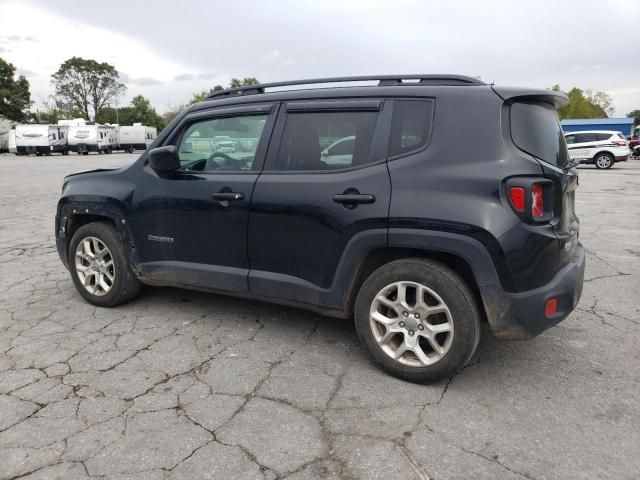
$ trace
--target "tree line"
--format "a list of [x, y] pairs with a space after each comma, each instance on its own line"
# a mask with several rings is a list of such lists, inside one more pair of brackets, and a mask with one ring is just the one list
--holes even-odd
[[[141, 95], [134, 96], [129, 105], [116, 109], [112, 106], [127, 90], [126, 85], [120, 81], [120, 75], [116, 68], [108, 63], [77, 57], [72, 57], [61, 64], [59, 69], [51, 76], [51, 82], [55, 92], [50, 98], [43, 110], [31, 110], [32, 105], [29, 81], [22, 75], [16, 75], [16, 67], [0, 58], [0, 116], [18, 122], [57, 123], [58, 119], [80, 117], [88, 119], [92, 118], [99, 123], [111, 123], [130, 124], [138, 122], [161, 129], [186, 107], [202, 100], [212, 92], [225, 89], [222, 85], [216, 85], [212, 89], [194, 93], [187, 103], [173, 106], [163, 114], [159, 115], [148, 99]], [[575, 87], [568, 91], [569, 104], [558, 110], [558, 118], [606, 118], [613, 114], [614, 108], [610, 97], [606, 92], [586, 90]], [[258, 84], [258, 80], [254, 76], [241, 79], [232, 78], [228, 88]], [[635, 118], [635, 125], [640, 125], [640, 110], [636, 109], [626, 116]], [[561, 91], [560, 85], [553, 85], [552, 90]]]
[[[78, 57], [72, 57], [61, 64], [59, 69], [51, 76], [51, 83], [54, 89], [54, 94], [50, 96], [44, 108], [32, 110], [33, 102], [31, 98], [29, 81], [22, 75], [17, 75], [15, 66], [0, 57], [0, 116], [17, 122], [56, 123], [59, 119], [80, 117], [87, 119], [93, 119], [99, 123], [109, 123], [132, 124], [138, 122], [161, 129], [186, 107], [201, 100], [212, 91], [224, 90], [223, 86], [217, 85], [208, 91], [194, 93], [190, 101], [185, 104], [177, 105], [160, 116], [148, 99], [141, 95], [134, 96], [128, 106], [118, 107], [112, 106], [127, 90], [126, 85], [120, 81], [120, 74], [115, 67], [107, 63]], [[241, 79], [231, 79], [229, 87], [257, 84], [258, 80], [252, 77]]]

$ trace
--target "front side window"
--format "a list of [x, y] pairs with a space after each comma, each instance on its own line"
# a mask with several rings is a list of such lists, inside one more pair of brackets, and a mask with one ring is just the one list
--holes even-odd
[[427, 143], [431, 130], [433, 115], [433, 102], [429, 100], [397, 100], [394, 105], [393, 119], [392, 124], [389, 155], [392, 157], [404, 154], [421, 149]]
[[378, 112], [350, 111], [332, 112], [288, 113], [275, 169], [286, 171], [306, 171], [333, 170], [360, 166], [371, 162], [370, 149]]
[[256, 152], [268, 115], [253, 115], [208, 119], [195, 122], [186, 128], [178, 146], [178, 152], [182, 169], [186, 170], [209, 171], [252, 171]]

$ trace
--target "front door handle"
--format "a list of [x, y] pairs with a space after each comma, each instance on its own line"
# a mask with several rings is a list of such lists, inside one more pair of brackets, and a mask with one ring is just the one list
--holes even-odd
[[212, 194], [210, 198], [221, 201], [238, 201], [244, 199], [243, 193], [237, 192], [218, 192]]
[[370, 204], [375, 202], [375, 196], [370, 194], [337, 194], [333, 196], [333, 200], [338, 203], [345, 205], [366, 204]]

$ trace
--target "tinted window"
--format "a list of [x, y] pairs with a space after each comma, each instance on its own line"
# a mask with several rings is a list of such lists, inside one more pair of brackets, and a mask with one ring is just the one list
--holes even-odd
[[565, 135], [565, 140], [567, 144], [572, 144], [577, 142], [576, 137], [576, 135]]
[[394, 156], [399, 155], [422, 148], [426, 143], [429, 137], [431, 129], [433, 112], [433, 102], [428, 100], [396, 100], [394, 107], [390, 145], [390, 156]]
[[275, 170], [325, 170], [347, 168], [367, 164], [370, 160], [370, 148], [377, 117], [377, 112], [357, 112], [346, 111], [336, 112], [288, 113], [276, 165]]
[[511, 133], [514, 143], [521, 149], [534, 156], [554, 165], [563, 167], [567, 164], [568, 158], [566, 143], [558, 119], [555, 109], [550, 105], [534, 103], [517, 102], [511, 106]]
[[592, 142], [596, 141], [596, 135], [592, 133], [584, 133], [582, 134], [578, 134], [576, 139], [576, 143], [583, 143]]
[[181, 139], [178, 149], [181, 164], [181, 168], [205, 171], [247, 171], [252, 169], [256, 150], [267, 119], [267, 115], [256, 115], [208, 119], [196, 122], [187, 127]]
[[602, 141], [610, 139], [613, 136], [610, 134], [604, 134], [600, 133], [602, 134], [596, 134], [596, 141]]

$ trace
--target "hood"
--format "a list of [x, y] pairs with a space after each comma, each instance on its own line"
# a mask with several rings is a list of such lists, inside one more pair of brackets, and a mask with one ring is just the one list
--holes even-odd
[[75, 177], [85, 176], [107, 172], [112, 172], [123, 168], [123, 166], [115, 166], [117, 167], [101, 168], [97, 169], [78, 172], [69, 174], [64, 177], [65, 183], [69, 179]]

